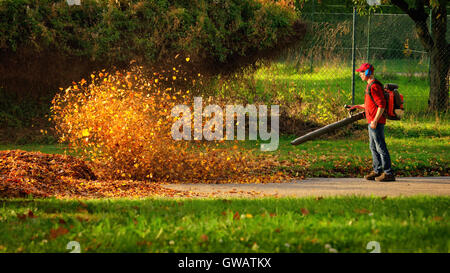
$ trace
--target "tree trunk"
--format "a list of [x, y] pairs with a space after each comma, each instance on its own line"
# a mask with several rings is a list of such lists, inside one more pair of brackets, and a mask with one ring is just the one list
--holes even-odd
[[429, 110], [434, 111], [445, 111], [448, 109], [449, 95], [449, 61], [448, 54], [444, 54], [441, 50], [434, 46], [430, 54], [431, 59], [430, 68], [430, 87], [429, 100], [428, 102], [429, 106]]
[[433, 45], [429, 50], [431, 60], [430, 75], [429, 111], [445, 111], [448, 109], [449, 95], [449, 81], [450, 51], [449, 46], [446, 40], [447, 24], [447, 18], [446, 1], [440, 1], [440, 5], [432, 10], [432, 25], [431, 27], [432, 31], [431, 35], [433, 40]]
[[425, 49], [429, 53], [430, 59], [430, 87], [428, 105], [430, 111], [447, 111], [449, 99], [449, 79], [450, 47], [446, 40], [447, 24], [447, 0], [439, 0], [434, 4], [430, 4], [432, 8], [431, 21], [432, 19], [431, 34], [428, 30], [427, 21], [428, 15], [425, 11], [425, 0], [415, 0], [415, 8], [410, 8], [409, 4], [404, 0], [391, 0], [391, 3], [398, 7], [407, 14], [415, 23], [415, 29], [420, 41]]

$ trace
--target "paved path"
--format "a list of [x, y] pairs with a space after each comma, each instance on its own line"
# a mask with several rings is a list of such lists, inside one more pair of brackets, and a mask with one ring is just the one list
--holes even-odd
[[400, 196], [423, 195], [439, 195], [450, 196], [450, 177], [397, 177], [397, 181], [393, 182], [380, 182], [368, 181], [361, 178], [313, 178], [302, 180], [293, 180], [292, 182], [280, 183], [254, 184], [172, 184], [163, 186], [171, 189], [193, 191], [211, 196], [222, 197], [237, 197], [286, 196], [296, 197], [317, 196], [357, 195], [366, 196]]

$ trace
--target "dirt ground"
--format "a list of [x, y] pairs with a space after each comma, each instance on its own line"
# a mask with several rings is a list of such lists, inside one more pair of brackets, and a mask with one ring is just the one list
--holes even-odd
[[396, 182], [382, 182], [368, 181], [361, 178], [313, 178], [302, 180], [294, 180], [284, 183], [250, 184], [167, 184], [162, 186], [167, 188], [177, 190], [190, 191], [204, 195], [219, 197], [263, 197], [267, 196], [284, 197], [304, 197], [313, 196], [315, 197], [355, 195], [364, 196], [387, 196], [391, 197], [396, 196], [431, 195], [450, 196], [450, 177], [397, 177]]

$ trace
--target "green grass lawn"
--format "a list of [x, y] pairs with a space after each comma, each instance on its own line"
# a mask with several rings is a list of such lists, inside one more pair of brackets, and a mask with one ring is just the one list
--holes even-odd
[[[351, 104], [351, 88], [352, 68], [350, 64], [343, 63], [330, 65], [319, 65], [315, 66], [312, 72], [307, 69], [298, 68], [295, 65], [284, 62], [280, 62], [268, 66], [264, 66], [256, 71], [255, 78], [257, 81], [257, 93], [259, 97], [271, 97], [275, 95], [287, 97], [288, 99], [296, 94], [308, 98], [308, 95], [314, 90], [324, 89], [330, 92], [336, 92], [341, 89], [349, 99], [344, 103]], [[399, 85], [399, 92], [404, 95], [406, 114], [415, 113], [425, 113], [429, 94], [429, 84], [427, 67], [423, 65], [417, 65], [413, 67], [407, 62], [400, 60], [390, 60], [374, 62], [375, 70], [375, 77], [383, 83], [395, 83]], [[364, 101], [364, 93], [366, 85], [360, 78], [358, 72], [356, 72], [355, 79], [355, 104], [362, 104]], [[275, 82], [277, 86], [276, 93], [271, 87]]]
[[26, 151], [38, 151], [43, 153], [54, 154], [65, 154], [63, 153], [72, 154], [67, 150], [67, 145], [61, 144], [27, 144], [23, 145], [13, 144], [0, 144], [0, 150], [13, 150], [18, 149]]
[[[412, 197], [398, 198], [360, 197], [338, 197], [318, 199], [268, 198], [250, 200], [242, 199], [191, 199], [93, 200], [80, 202], [76, 200], [32, 200], [20, 199], [0, 201], [0, 252], [70, 252], [65, 248], [70, 241], [80, 242], [81, 252], [270, 252], [328, 252], [330, 247], [339, 252], [371, 252], [365, 248], [369, 242], [375, 241], [380, 244], [381, 252], [450, 252], [450, 234], [448, 208], [450, 204], [450, 197]], [[31, 212], [32, 217], [24, 217]]]
[[[279, 150], [271, 152], [279, 155], [280, 161], [293, 161], [294, 158], [301, 159], [303, 164], [283, 166], [282, 163], [279, 168], [297, 176], [314, 177], [360, 177], [371, 170], [372, 159], [369, 147], [368, 142], [363, 140], [319, 140], [307, 142], [295, 147], [290, 144], [293, 138], [285, 137], [281, 137], [280, 142]], [[449, 142], [450, 138], [434, 138], [430, 139], [422, 138], [397, 139], [388, 137], [387, 141], [391, 156], [393, 167], [397, 175], [402, 176], [434, 176], [449, 175], [449, 169], [450, 157], [448, 153]], [[260, 142], [242, 144], [259, 154]]]

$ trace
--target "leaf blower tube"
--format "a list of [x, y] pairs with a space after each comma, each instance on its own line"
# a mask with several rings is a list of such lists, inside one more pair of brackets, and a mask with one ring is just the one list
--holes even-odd
[[[350, 117], [344, 119], [334, 123], [328, 125], [311, 132], [307, 134], [297, 138], [290, 143], [293, 145], [298, 145], [307, 141], [312, 140], [318, 137], [333, 131], [336, 129], [340, 128], [357, 121], [365, 118], [365, 113], [363, 112], [358, 113], [354, 115], [353, 116], [352, 112], [357, 109], [351, 109], [349, 113], [350, 113]], [[347, 106], [343, 106], [348, 109], [350, 107], [346, 105]]]

